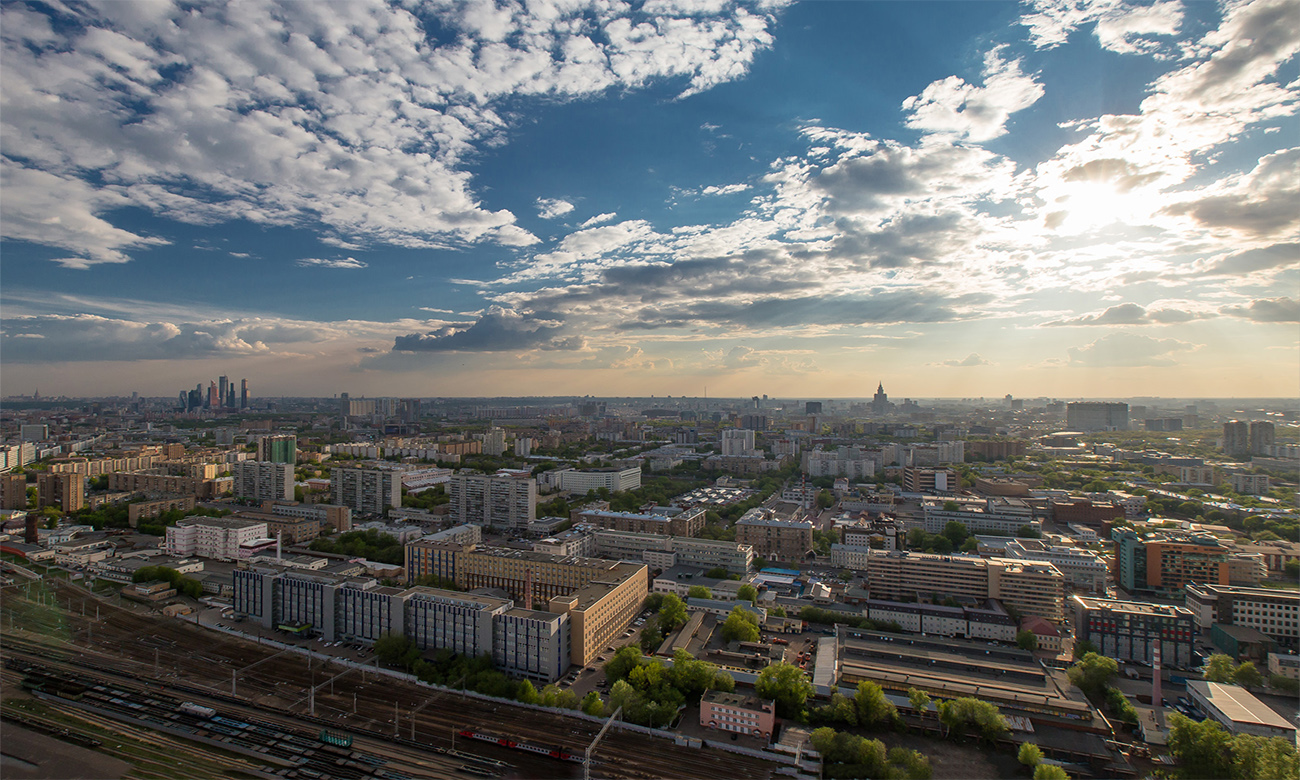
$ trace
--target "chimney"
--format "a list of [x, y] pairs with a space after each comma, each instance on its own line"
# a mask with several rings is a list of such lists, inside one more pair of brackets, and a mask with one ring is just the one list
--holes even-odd
[[276, 547], [276, 559], [279, 563], [282, 559], [282, 539], [283, 531], [277, 532]]
[[1160, 706], [1162, 699], [1161, 645], [1160, 641], [1158, 638], [1153, 645], [1153, 672], [1152, 707]]

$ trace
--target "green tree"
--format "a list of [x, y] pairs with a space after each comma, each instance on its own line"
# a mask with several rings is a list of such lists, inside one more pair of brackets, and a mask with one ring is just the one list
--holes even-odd
[[896, 707], [884, 696], [882, 688], [878, 685], [869, 681], [861, 681], [854, 697], [858, 712], [858, 722], [864, 726], [879, 726], [891, 724], [897, 717]]
[[708, 599], [712, 599], [712, 593], [707, 587], [700, 585], [691, 585], [688, 591], [688, 598]]
[[1021, 526], [1016, 533], [1017, 538], [1040, 538], [1040, 532], [1031, 525], [1026, 524]]
[[786, 613], [783, 607], [779, 606], [774, 606], [768, 609], [768, 613], [770, 617], [786, 617]]
[[410, 640], [402, 633], [386, 633], [377, 639], [373, 647], [375, 655], [380, 661], [386, 664], [395, 665], [405, 656], [412, 644]]
[[942, 701], [938, 706], [940, 722], [952, 733], [960, 735], [972, 729], [985, 739], [991, 742], [1005, 735], [1009, 729], [1005, 720], [995, 705], [969, 696], [955, 699]]
[[1209, 719], [1199, 723], [1176, 713], [1170, 713], [1167, 718], [1169, 750], [1182, 766], [1182, 775], [1189, 780], [1216, 780], [1233, 777], [1232, 736], [1214, 721]]
[[605, 707], [598, 693], [593, 690], [587, 694], [582, 701], [580, 707], [581, 711], [589, 716], [602, 717], [605, 715]]
[[523, 680], [517, 686], [515, 699], [526, 704], [537, 704], [541, 702], [541, 697], [531, 682], [527, 680]]
[[806, 701], [814, 693], [814, 689], [802, 670], [796, 666], [782, 662], [767, 666], [759, 675], [754, 685], [755, 691], [760, 698], [775, 700], [778, 715], [784, 718], [794, 718], [799, 716]]
[[634, 668], [641, 664], [643, 656], [637, 646], [629, 645], [620, 648], [610, 660], [605, 664], [604, 669], [607, 680], [612, 683], [626, 678]]
[[1089, 640], [1083, 640], [1074, 642], [1073, 657], [1079, 659], [1090, 653], [1099, 653], [1099, 648]]
[[1112, 659], [1090, 651], [1067, 671], [1069, 681], [1090, 696], [1097, 698], [1101, 697], [1106, 687], [1118, 672], [1118, 664]]
[[908, 696], [910, 705], [914, 713], [923, 719], [928, 716], [928, 712], [931, 701], [931, 697], [923, 690], [914, 687], [908, 689]]
[[705, 572], [705, 576], [711, 579], [723, 580], [729, 578], [729, 572], [725, 567], [717, 566]]
[[1293, 558], [1286, 561], [1283, 568], [1286, 577], [1293, 582], [1300, 579], [1300, 558]]
[[1263, 685], [1263, 676], [1257, 669], [1254, 663], [1249, 660], [1240, 664], [1233, 673], [1233, 680], [1237, 685], [1248, 688], [1257, 687]]
[[815, 750], [823, 757], [824, 763], [834, 748], [836, 733], [835, 729], [828, 727], [821, 727], [813, 730], [809, 737], [809, 740]]
[[964, 524], [956, 521], [951, 521], [946, 524], [942, 533], [951, 543], [955, 548], [961, 546], [971, 534]]
[[1031, 631], [1023, 629], [1016, 632], [1016, 641], [1018, 646], [1022, 649], [1032, 652], [1037, 650], [1038, 644], [1036, 635]]
[[1238, 734], [1233, 737], [1232, 749], [1233, 777], [1242, 780], [1298, 780], [1300, 776], [1300, 763], [1294, 743], [1280, 737], [1266, 737], [1244, 734]]
[[1033, 780], [1071, 780], [1069, 775], [1062, 767], [1052, 764], [1046, 764], [1040, 763], [1034, 768]]
[[579, 703], [575, 692], [569, 689], [563, 689], [553, 683], [544, 687], [540, 695], [540, 703], [546, 706], [567, 709], [577, 709]]
[[833, 494], [828, 490], [821, 490], [816, 496], [816, 504], [819, 509], [827, 509], [834, 505], [835, 501]]
[[757, 603], [758, 597], [758, 591], [753, 585], [748, 583], [740, 586], [737, 590], [737, 597], [739, 600], [748, 601], [753, 603]]
[[684, 624], [687, 620], [687, 613], [684, 602], [675, 594], [669, 593], [664, 595], [658, 614], [658, 620], [661, 628], [665, 631], [671, 631]]
[[1021, 744], [1018, 753], [1018, 761], [1023, 765], [1030, 767], [1035, 767], [1041, 762], [1042, 754], [1037, 745], [1033, 743], [1026, 742]]
[[710, 690], [715, 690], [723, 692], [733, 692], [735, 689], [735, 680], [728, 672], [721, 670], [717, 670], [714, 675], [713, 680], [710, 685]]
[[735, 606], [729, 614], [721, 629], [721, 634], [724, 641], [729, 642], [733, 641], [754, 642], [758, 640], [760, 634], [757, 624], [757, 618], [749, 611]]
[[1235, 670], [1232, 658], [1225, 654], [1212, 654], [1206, 662], [1204, 676], [1206, 681], [1224, 684], [1228, 684], [1233, 681]]

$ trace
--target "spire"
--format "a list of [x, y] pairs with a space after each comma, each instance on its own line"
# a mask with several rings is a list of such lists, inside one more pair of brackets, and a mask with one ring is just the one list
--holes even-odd
[[883, 384], [882, 382], [878, 384], [878, 388], [877, 393], [883, 395], [884, 393], [883, 388]]

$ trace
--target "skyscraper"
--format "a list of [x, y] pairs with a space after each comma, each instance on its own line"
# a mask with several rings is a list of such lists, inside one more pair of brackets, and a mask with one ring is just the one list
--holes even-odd
[[1233, 420], [1223, 424], [1223, 443], [1222, 448], [1225, 454], [1233, 456], [1244, 456], [1250, 452], [1249, 427], [1247, 422]]
[[1266, 421], [1255, 421], [1250, 423], [1249, 430], [1249, 449], [1251, 454], [1263, 454], [1264, 447], [1273, 445], [1275, 441], [1274, 423]]
[[240, 402], [240, 409], [247, 409], [249, 405], [249, 397], [248, 380], [246, 379], [241, 379]]
[[218, 378], [218, 401], [217, 406], [222, 407], [228, 406], [228, 398], [230, 387], [229, 381], [227, 376], [223, 375]]
[[883, 414], [889, 411], [891, 405], [887, 395], [883, 389], [883, 382], [880, 382], [871, 404], [872, 412], [876, 414]]

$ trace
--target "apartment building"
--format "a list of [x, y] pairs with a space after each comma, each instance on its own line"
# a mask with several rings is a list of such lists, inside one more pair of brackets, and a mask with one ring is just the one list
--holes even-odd
[[1180, 667], [1189, 667], [1193, 664], [1194, 640], [1196, 633], [1195, 617], [1192, 611], [1183, 607], [1150, 603], [1085, 597], [1076, 595], [1069, 600], [1075, 641], [1089, 641], [1104, 655], [1122, 663], [1136, 661], [1148, 664], [1154, 663], [1155, 648], [1159, 645], [1162, 663]]
[[56, 460], [49, 464], [48, 473], [78, 473], [88, 477], [95, 477], [119, 471], [135, 471], [151, 469], [162, 463], [166, 459], [160, 454], [143, 454], [136, 456], [101, 458], [91, 458], [81, 457]]
[[449, 486], [451, 517], [455, 523], [472, 523], [498, 529], [522, 529], [536, 519], [537, 487], [534, 479], [511, 474], [484, 475], [480, 474], [458, 474], [452, 476]]
[[267, 538], [267, 527], [265, 522], [232, 518], [188, 517], [167, 528], [164, 549], [168, 554], [184, 557], [196, 557], [229, 561], [237, 560], [240, 556], [240, 547], [256, 540]]
[[902, 470], [903, 489], [907, 492], [929, 494], [948, 494], [955, 493], [961, 489], [960, 478], [956, 470], [944, 468], [927, 468], [908, 466]]
[[138, 472], [116, 472], [108, 475], [110, 491], [192, 495], [201, 500], [207, 500], [233, 489], [233, 477], [222, 477], [211, 479], [170, 475], [153, 471], [140, 471]]
[[606, 510], [586, 510], [575, 513], [575, 521], [592, 525], [604, 529], [627, 532], [655, 534], [670, 536], [692, 537], [702, 531], [705, 524], [706, 509], [702, 507], [694, 507], [671, 515], [618, 512]]
[[875, 475], [880, 459], [879, 453], [869, 453], [855, 447], [840, 447], [833, 451], [816, 450], [804, 453], [802, 457], [802, 470], [811, 477], [844, 477], [850, 479], [868, 479]]
[[812, 550], [812, 535], [813, 525], [810, 521], [779, 518], [772, 510], [761, 507], [757, 507], [746, 512], [736, 524], [736, 541], [751, 546], [755, 555], [770, 560], [803, 561]]
[[1266, 495], [1271, 488], [1270, 478], [1267, 474], [1235, 473], [1229, 476], [1231, 488], [1239, 494], [1248, 495]]
[[1175, 594], [1191, 583], [1229, 586], [1230, 576], [1227, 548], [1215, 537], [1207, 534], [1191, 534], [1176, 532], [1154, 532], [1140, 533], [1130, 528], [1112, 529], [1111, 539], [1116, 543], [1114, 562], [1116, 584], [1130, 593], [1150, 592]]
[[1185, 587], [1185, 606], [1194, 613], [1197, 626], [1204, 632], [1209, 632], [1215, 625], [1238, 626], [1253, 629], [1267, 636], [1279, 646], [1294, 652], [1300, 650], [1300, 591], [1197, 583]]
[[25, 474], [0, 474], [0, 509], [9, 510], [23, 510], [27, 508], [27, 478]]
[[236, 497], [261, 501], [294, 501], [294, 466], [290, 463], [263, 461], [241, 461], [232, 465], [231, 472], [234, 479], [234, 492]]
[[755, 431], [746, 429], [726, 429], [721, 431], [720, 438], [721, 454], [726, 457], [745, 457], [757, 454], [755, 444]]
[[85, 505], [85, 476], [76, 473], [64, 474], [38, 473], [37, 478], [37, 508], [56, 507], [66, 514], [81, 510]]
[[620, 491], [633, 490], [641, 488], [641, 469], [638, 467], [588, 470], [564, 469], [545, 473], [557, 489], [580, 495], [603, 489], [611, 493]]
[[295, 465], [297, 458], [297, 436], [292, 434], [276, 434], [257, 438], [256, 447], [256, 460], [284, 464]]
[[1129, 408], [1127, 403], [1111, 402], [1069, 402], [1066, 407], [1066, 425], [1072, 431], [1088, 432], [1101, 431], [1126, 431], [1129, 427]]
[[345, 532], [351, 529], [352, 511], [350, 507], [331, 504], [309, 504], [294, 502], [264, 502], [261, 509], [262, 513], [269, 513], [276, 516], [309, 519], [318, 521], [322, 527], [328, 528], [337, 533]]
[[863, 571], [867, 569], [869, 557], [874, 548], [868, 545], [848, 544], [832, 544], [830, 555], [830, 562], [832, 567], [848, 569], [856, 571]]
[[401, 506], [401, 487], [400, 476], [395, 472], [386, 470], [351, 468], [334, 468], [330, 477], [331, 500], [333, 504], [349, 507], [354, 513], [383, 515], [389, 506]]
[[900, 536], [906, 537], [900, 524], [895, 517], [879, 515], [871, 518], [861, 518], [855, 521], [846, 522], [836, 521], [836, 528], [839, 532], [844, 545], [853, 546], [874, 547], [878, 549], [891, 550], [900, 549]]

